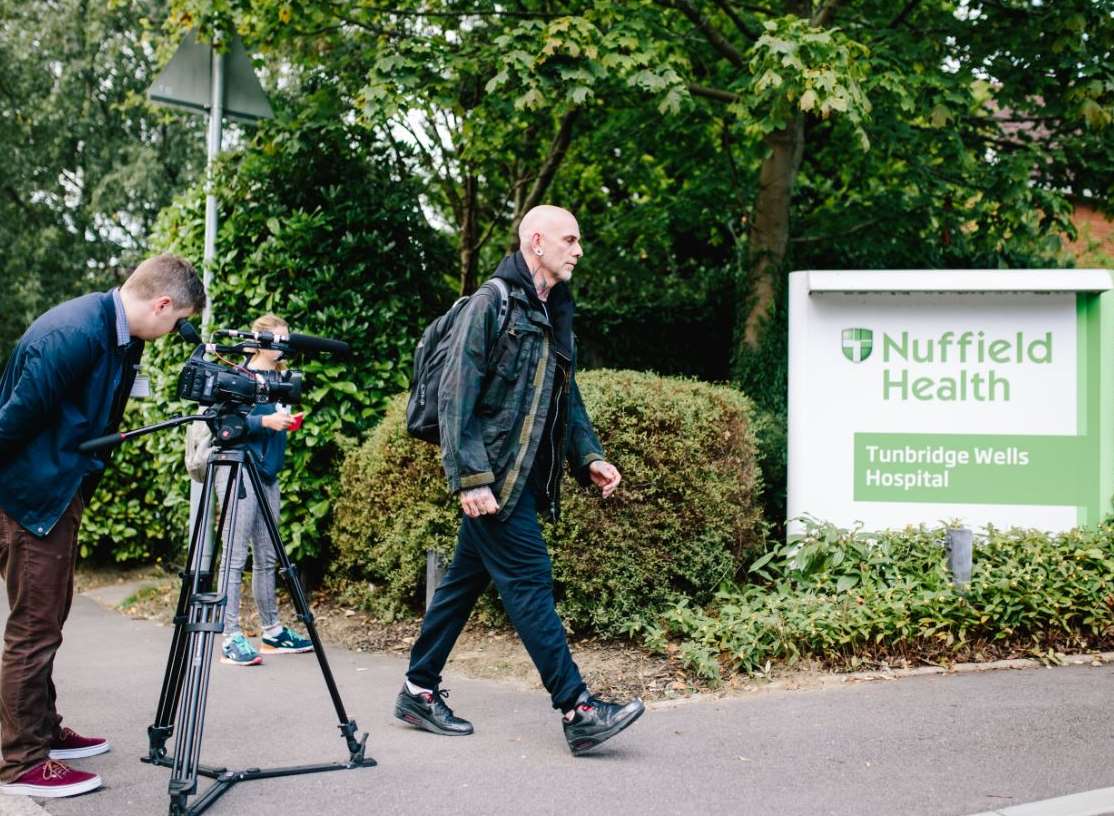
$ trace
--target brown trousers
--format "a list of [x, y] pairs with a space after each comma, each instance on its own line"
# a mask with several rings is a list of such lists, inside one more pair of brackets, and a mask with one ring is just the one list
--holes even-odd
[[78, 534], [84, 504], [78, 494], [46, 538], [36, 538], [2, 510], [0, 514], [0, 571], [6, 583], [9, 610], [0, 675], [0, 747], [3, 757], [0, 767], [0, 782], [8, 782], [48, 757], [51, 742], [61, 736], [61, 716], [57, 713], [55, 688], [52, 679], [54, 657], [62, 642], [62, 628], [71, 607]]

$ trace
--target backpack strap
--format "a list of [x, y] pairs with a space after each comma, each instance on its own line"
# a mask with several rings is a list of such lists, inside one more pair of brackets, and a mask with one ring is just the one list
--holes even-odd
[[499, 293], [500, 298], [498, 314], [498, 324], [499, 328], [496, 337], [496, 342], [506, 332], [510, 319], [510, 294], [508, 284], [501, 278], [493, 277], [487, 281], [484, 285], [491, 284], [496, 288]]
[[499, 332], [497, 337], [501, 336], [506, 330], [510, 315], [510, 303], [509, 290], [506, 283], [503, 279], [495, 277], [490, 280], [496, 287], [500, 294], [499, 319]]
[[509, 288], [505, 280], [493, 277], [483, 285], [492, 284], [499, 293], [500, 298], [498, 316], [498, 330], [494, 341], [488, 352], [487, 364], [490, 369], [491, 358], [495, 351], [499, 340], [506, 332], [510, 319], [510, 303]]

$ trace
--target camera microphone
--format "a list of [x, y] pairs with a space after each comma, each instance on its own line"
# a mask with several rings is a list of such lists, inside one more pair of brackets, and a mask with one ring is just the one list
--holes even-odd
[[268, 331], [260, 332], [232, 330], [221, 330], [216, 334], [236, 338], [243, 338], [262, 343], [265, 349], [276, 343], [287, 347], [293, 352], [326, 353], [341, 355], [346, 355], [350, 353], [350, 345], [343, 341], [296, 333], [292, 333], [288, 335], [276, 334]]
[[301, 334], [293, 333], [286, 336], [276, 335], [274, 339], [287, 345], [294, 351], [307, 352], [320, 352], [347, 355], [350, 351], [350, 345], [344, 341]]

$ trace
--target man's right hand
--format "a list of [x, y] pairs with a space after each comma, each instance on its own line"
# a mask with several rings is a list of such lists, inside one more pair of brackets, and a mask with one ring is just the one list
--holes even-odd
[[489, 485], [461, 491], [459, 495], [460, 503], [464, 513], [472, 519], [487, 514], [496, 514], [500, 508]]

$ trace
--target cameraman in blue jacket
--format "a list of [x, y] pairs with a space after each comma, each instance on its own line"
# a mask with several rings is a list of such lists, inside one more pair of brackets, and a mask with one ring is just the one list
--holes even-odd
[[118, 289], [85, 295], [55, 306], [33, 322], [14, 348], [0, 381], [0, 569], [7, 587], [9, 609], [0, 674], [0, 793], [48, 797], [72, 796], [101, 786], [100, 776], [68, 767], [61, 760], [91, 756], [110, 750], [106, 739], [81, 736], [61, 725], [52, 678], [53, 664], [70, 607], [80, 519], [106, 464], [106, 454], [85, 454], [76, 450], [81, 442], [117, 431], [129, 396], [146, 388], [146, 380], [136, 380], [144, 343], [170, 333], [179, 321], [203, 309], [205, 290], [193, 267], [180, 257], [162, 255], [145, 260]]

